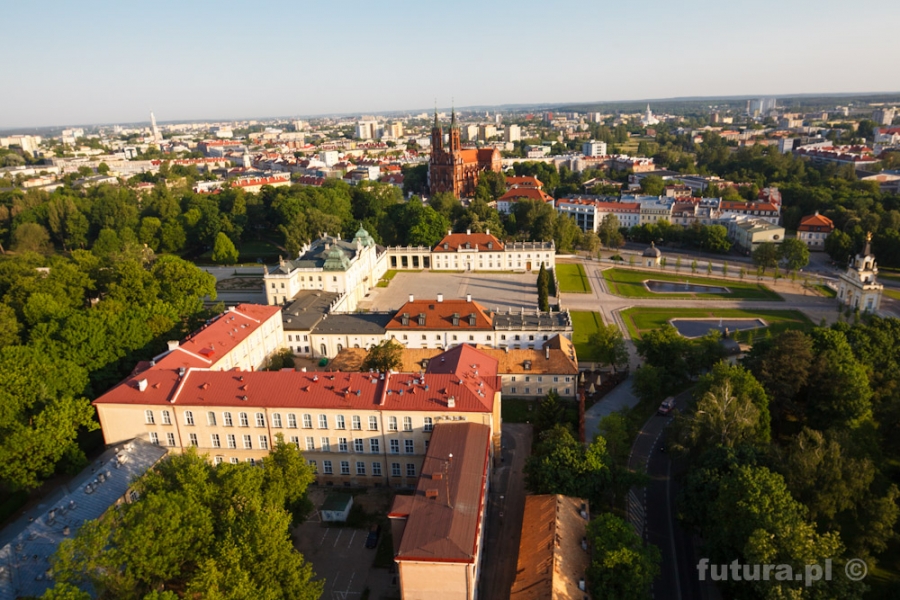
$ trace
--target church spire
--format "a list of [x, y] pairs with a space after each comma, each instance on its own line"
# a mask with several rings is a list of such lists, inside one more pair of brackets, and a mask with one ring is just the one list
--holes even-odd
[[438, 129], [439, 125], [438, 116], [438, 112], [436, 100], [435, 99], [434, 118], [434, 123], [433, 127]]

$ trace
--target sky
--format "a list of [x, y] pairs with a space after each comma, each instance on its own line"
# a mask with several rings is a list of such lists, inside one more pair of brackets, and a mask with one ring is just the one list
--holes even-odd
[[556, 104], [694, 96], [780, 95], [784, 94], [900, 91], [900, 52], [889, 24], [900, 22], [900, 1], [876, 0], [858, 6], [832, 0], [757, 0], [751, 3], [726, 0], [646, 0], [639, 2], [577, 0], [555, 3], [529, 0], [377, 1], [310, 2], [305, 0], [255, 2], [223, 0], [117, 0], [48, 0], [40, 2], [3, 2], [5, 60], [0, 68], [0, 129], [59, 125], [148, 122], [151, 109], [159, 122], [415, 110], [434, 107], [516, 104]]

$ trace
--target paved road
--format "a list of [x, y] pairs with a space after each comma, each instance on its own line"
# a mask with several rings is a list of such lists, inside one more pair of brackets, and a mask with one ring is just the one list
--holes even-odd
[[529, 424], [503, 424], [502, 437], [502, 462], [493, 473], [486, 524], [479, 597], [494, 600], [508, 600], [511, 586], [515, 578], [525, 499], [524, 475], [523, 471], [526, 458], [531, 454], [532, 428]]
[[634, 378], [632, 374], [592, 406], [585, 411], [585, 441], [590, 443], [598, 432], [599, 423], [602, 418], [614, 412], [633, 407], [639, 402], [632, 390], [632, 386]]
[[[646, 488], [633, 488], [629, 493], [627, 507], [628, 518], [644, 540], [657, 546], [661, 554], [661, 572], [653, 584], [653, 595], [654, 599], [689, 600], [708, 598], [710, 590], [702, 589], [696, 575], [692, 536], [682, 529], [676, 518], [674, 500], [678, 490], [673, 475], [673, 464], [668, 455], [661, 451], [665, 437], [665, 430], [671, 421], [670, 417], [654, 415], [646, 422], [636, 438], [629, 459], [629, 469], [646, 472], [650, 480]], [[690, 390], [676, 397], [676, 406], [683, 411], [690, 397]]]

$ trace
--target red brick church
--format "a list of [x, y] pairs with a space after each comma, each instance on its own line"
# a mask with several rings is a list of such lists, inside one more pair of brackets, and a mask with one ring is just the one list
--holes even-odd
[[429, 184], [431, 193], [444, 192], [451, 192], [458, 198], [474, 196], [479, 174], [483, 171], [501, 172], [501, 154], [496, 148], [468, 149], [461, 148], [460, 130], [453, 110], [449, 133], [449, 148], [445, 149], [443, 141], [443, 130], [438, 121], [436, 112], [431, 137], [431, 156], [429, 164]]

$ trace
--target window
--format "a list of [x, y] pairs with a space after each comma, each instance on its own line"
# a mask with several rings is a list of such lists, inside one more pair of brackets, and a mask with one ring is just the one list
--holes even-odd
[[302, 418], [303, 420], [303, 428], [309, 429], [312, 428], [312, 419], [310, 414], [303, 414]]
[[370, 453], [376, 454], [380, 453], [380, 442], [378, 438], [369, 439]]
[[403, 417], [403, 430], [406, 431], [412, 431], [412, 421], [411, 417], [405, 416], [407, 417]]
[[393, 454], [399, 454], [399, 440], [395, 439], [391, 439], [390, 442], [390, 453]]
[[215, 433], [211, 434], [211, 444], [213, 448], [220, 448], [221, 446], [219, 435], [219, 434]]
[[260, 448], [264, 450], [268, 450], [269, 448], [267, 435], [260, 435], [259, 438]]
[[571, 393], [571, 392], [570, 388], [565, 388], [565, 394], [567, 394], [567, 395]]
[[282, 419], [280, 414], [278, 413], [273, 413], [272, 418], [272, 426], [275, 428], [281, 428], [282, 426]]
[[207, 417], [208, 426], [216, 426], [217, 422], [216, 421], [216, 416], [215, 412], [211, 411], [209, 411], [208, 410]]
[[251, 435], [247, 434], [243, 435], [243, 443], [244, 449], [252, 449], [252, 444]]
[[510, 393], [515, 394], [517, 392], [517, 388], [516, 387], [512, 387], [510, 391]]
[[236, 457], [232, 457], [231, 459], [231, 463], [233, 464], [237, 464], [239, 463], [239, 459]]
[[409, 477], [415, 477], [416, 475], [416, 467], [414, 463], [407, 463], [406, 466], [406, 476]]
[[357, 463], [356, 461], [356, 474], [359, 476], [365, 476], [366, 472], [365, 463], [363, 462], [358, 461]]
[[340, 474], [343, 475], [350, 475], [350, 465], [349, 461], [340, 461]]
[[155, 445], [159, 444], [158, 434], [155, 432], [150, 432], [149, 437], [151, 443]]
[[376, 416], [370, 416], [368, 419], [368, 426], [369, 430], [378, 430], [378, 417]]
[[318, 473], [317, 464], [315, 460], [308, 460], [307, 463], [310, 466], [314, 473]]
[[364, 441], [361, 439], [355, 439], [354, 442], [354, 452], [359, 453], [363, 453], [364, 451]]
[[556, 383], [560, 382], [559, 381], [559, 377], [558, 376], [554, 376], [553, 378], [553, 382]]
[[184, 412], [185, 424], [189, 426], [193, 426], [194, 424], [194, 420], [192, 411], [188, 411]]
[[224, 412], [223, 415], [223, 420], [224, 426], [229, 427], [231, 427], [233, 424], [232, 420], [232, 416], [230, 412]]
[[327, 415], [323, 414], [320, 414], [318, 418], [319, 422], [319, 428], [322, 429], [328, 429], [327, 419]]
[[433, 421], [431, 417], [425, 417], [424, 420], [424, 431], [427, 432], [431, 432], [433, 429]]
[[320, 440], [321, 451], [324, 452], [330, 452], [330, 439], [326, 437], [322, 437]]
[[162, 423], [165, 425], [170, 425], [172, 424], [171, 419], [171, 413], [167, 410], [162, 410], [161, 413], [162, 419]]
[[145, 410], [145, 423], [148, 424], [155, 424], [153, 411], [148, 409], [149, 410]]
[[296, 415], [292, 413], [288, 413], [287, 418], [288, 428], [297, 428], [297, 424]]
[[346, 437], [339, 437], [338, 440], [338, 448], [339, 452], [348, 452], [349, 448], [348, 445], [348, 441]]
[[306, 442], [306, 450], [309, 451], [315, 451], [315, 446], [314, 437], [310, 436], [307, 436], [305, 440]]
[[381, 476], [382, 474], [382, 470], [381, 463], [379, 462], [373, 462], [372, 465], [372, 470], [373, 476]]
[[409, 454], [413, 454], [415, 452], [414, 447], [414, 441], [410, 439], [404, 440], [405, 444], [405, 453]]
[[469, 335], [469, 341], [474, 341], [474, 335]]
[[174, 433], [169, 432], [168, 434], [167, 432], [167, 445], [171, 447], [174, 447], [176, 442]]
[[193, 433], [189, 433], [189, 439], [190, 445], [194, 447], [198, 447], [199, 445], [198, 441], [197, 434]]
[[221, 464], [223, 461], [223, 457], [221, 456], [216, 456], [214, 459], [214, 463], [217, 465]]
[[362, 428], [361, 423], [361, 419], [358, 415], [354, 415], [351, 419], [352, 419], [352, 429], [355, 430], [361, 430]]
[[388, 428], [389, 431], [398, 431], [398, 424], [397, 417], [393, 416], [391, 416], [387, 419], [389, 419], [389, 423]]
[[228, 434], [226, 435], [227, 445], [229, 449], [236, 449], [236, 436], [233, 434]]
[[298, 450], [302, 448], [300, 448], [300, 443], [299, 436], [291, 436], [290, 439], [290, 443], [294, 444]]
[[346, 428], [345, 425], [345, 419], [343, 415], [336, 415], [335, 418], [336, 429], [343, 430]]
[[259, 412], [255, 414], [256, 427], [264, 427], [266, 426], [266, 422], [264, 413]]
[[395, 477], [400, 477], [401, 475], [401, 470], [400, 463], [391, 463], [391, 475]]
[[543, 388], [538, 387], [540, 388], [537, 389], [537, 393], [539, 394], [543, 394]]
[[516, 382], [516, 376], [511, 376], [511, 380], [512, 382]]
[[243, 412], [242, 412], [240, 413], [239, 414], [239, 422], [241, 427], [247, 427], [249, 426], [249, 422], [247, 413]]
[[323, 473], [325, 474], [329, 474], [329, 475], [333, 473], [332, 465], [332, 461], [328, 460], [324, 460], [323, 463]]

